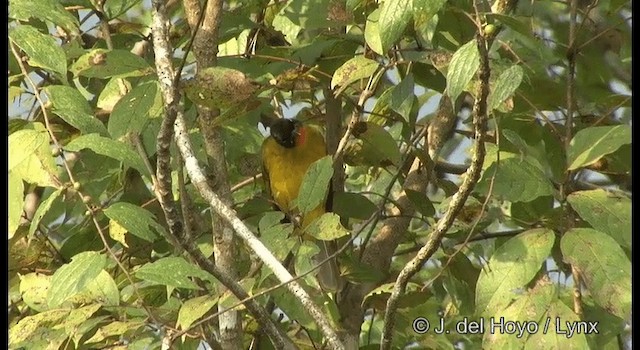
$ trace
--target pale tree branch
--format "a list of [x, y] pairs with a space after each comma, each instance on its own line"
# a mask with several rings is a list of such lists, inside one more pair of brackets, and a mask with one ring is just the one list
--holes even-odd
[[[237, 216], [235, 212], [221, 200], [219, 196], [213, 192], [193, 152], [184, 120], [180, 115], [176, 120], [175, 127], [175, 134], [176, 142], [184, 160], [187, 172], [191, 180], [201, 195], [217, 213], [223, 218], [244, 241], [247, 246], [259, 257], [281, 282], [286, 282], [294, 279], [291, 274]], [[300, 284], [294, 281], [286, 284], [287, 288], [299, 299], [305, 309], [318, 325], [324, 337], [332, 349], [345, 349], [332, 328], [328, 319], [313, 301], [307, 292], [302, 288]]]
[[[157, 167], [156, 171], [157, 185], [154, 191], [163, 210], [171, 234], [174, 235], [196, 262], [215, 277], [239, 299], [246, 299], [248, 295], [235, 279], [221, 271], [209, 260], [204, 257], [196, 245], [185, 237], [182, 223], [172, 196], [171, 187], [170, 146], [173, 133], [175, 119], [183, 113], [179, 104], [180, 94], [175, 84], [175, 72], [171, 61], [172, 51], [169, 41], [169, 19], [167, 18], [165, 1], [159, 0], [152, 1], [153, 8], [152, 29], [156, 68], [164, 101], [165, 113], [157, 139]], [[245, 305], [261, 326], [262, 330], [270, 337], [276, 347], [290, 349], [296, 348], [287, 336], [282, 333], [264, 309], [254, 300], [249, 300]]]
[[[200, 1], [184, 0], [183, 3], [193, 37], [193, 51], [199, 71], [216, 65], [218, 50], [218, 35], [222, 14], [223, 0], [206, 0], [201, 8]], [[221, 127], [216, 126], [216, 120], [220, 114], [219, 109], [213, 109], [198, 105], [198, 122], [203, 138], [207, 155], [208, 171], [207, 176], [212, 190], [219, 195], [223, 202], [228, 206], [232, 205], [232, 201]], [[222, 270], [236, 279], [240, 277], [237, 270], [240, 257], [240, 250], [230, 227], [226, 226], [221, 218], [212, 209], [210, 213], [214, 247], [214, 257], [216, 265]], [[221, 344], [224, 349], [237, 349], [242, 348], [242, 319], [239, 311], [234, 310], [220, 315], [218, 322], [220, 331]], [[218, 305], [220, 311], [224, 306]]]
[[381, 341], [381, 349], [387, 350], [391, 348], [393, 331], [399, 299], [405, 292], [407, 284], [411, 277], [421, 269], [423, 265], [437, 250], [443, 237], [464, 205], [480, 176], [485, 155], [484, 137], [486, 132], [487, 114], [487, 99], [489, 92], [489, 79], [490, 73], [486, 39], [479, 32], [476, 36], [477, 45], [480, 55], [480, 66], [478, 74], [480, 81], [473, 109], [473, 120], [475, 132], [472, 161], [461, 186], [452, 199], [446, 212], [436, 225], [425, 245], [410, 262], [406, 264], [397, 278], [391, 295], [387, 303]]

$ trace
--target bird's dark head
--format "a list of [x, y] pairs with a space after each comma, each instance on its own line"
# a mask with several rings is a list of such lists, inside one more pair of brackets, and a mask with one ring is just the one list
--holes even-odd
[[302, 123], [297, 120], [281, 118], [273, 122], [270, 127], [270, 136], [280, 145], [286, 148], [292, 148], [304, 141], [304, 129]]

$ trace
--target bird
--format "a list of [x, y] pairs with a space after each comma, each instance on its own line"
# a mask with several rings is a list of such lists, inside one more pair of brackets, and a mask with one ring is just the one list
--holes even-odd
[[[297, 119], [280, 118], [271, 122], [269, 136], [263, 141], [261, 152], [263, 167], [263, 177], [266, 188], [277, 208], [291, 219], [299, 218], [299, 225], [299, 229], [303, 230], [330, 208], [331, 200], [327, 199], [317, 207], [306, 213], [300, 219], [295, 210], [294, 201], [298, 196], [299, 190], [306, 172], [314, 162], [327, 155], [325, 140], [320, 130], [304, 124]], [[339, 270], [335, 258], [319, 267], [317, 276], [319, 284], [324, 290], [337, 291], [340, 287]], [[321, 251], [314, 258], [316, 264], [324, 260], [335, 252], [335, 242], [315, 240]], [[304, 234], [302, 239], [313, 239]]]

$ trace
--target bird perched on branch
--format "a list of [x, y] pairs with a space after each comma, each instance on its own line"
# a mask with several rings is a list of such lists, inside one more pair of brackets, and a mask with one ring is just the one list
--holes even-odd
[[[299, 190], [307, 170], [314, 162], [327, 155], [324, 138], [319, 130], [292, 119], [277, 119], [270, 124], [270, 136], [262, 143], [263, 177], [267, 190], [280, 211], [284, 212], [291, 220], [297, 216], [294, 200], [298, 197]], [[318, 271], [318, 280], [321, 287], [326, 290], [335, 291], [339, 290], [339, 272], [337, 262], [333, 259], [320, 267]], [[299, 231], [302, 231], [317, 218], [329, 210], [331, 205], [330, 200], [325, 200], [319, 206], [303, 215], [299, 221]], [[325, 259], [335, 251], [335, 242], [315, 240], [321, 250], [314, 259], [317, 263]], [[302, 235], [304, 239], [310, 239], [306, 235]]]

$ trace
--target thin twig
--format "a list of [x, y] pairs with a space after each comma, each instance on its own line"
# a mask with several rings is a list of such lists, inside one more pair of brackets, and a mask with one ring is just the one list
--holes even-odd
[[[195, 39], [198, 32], [202, 25], [205, 15], [205, 11], [201, 10], [198, 18], [196, 27], [192, 29], [193, 31], [187, 44], [184, 51], [184, 56], [178, 69], [175, 75], [174, 86], [179, 86], [179, 82], [181, 75], [181, 73], [186, 63], [187, 58], [192, 48]], [[209, 0], [204, 0], [202, 7], [203, 9], [207, 8]]]
[[104, 7], [104, 2], [107, 0], [99, 0], [95, 1], [96, 9], [96, 14], [99, 20], [99, 25], [101, 29], [102, 35], [106, 43], [106, 45], [109, 50], [113, 50], [113, 44], [112, 40], [108, 21], [105, 16]]
[[255, 183], [255, 181], [262, 178], [262, 174], [260, 173], [241, 181], [238, 183], [232, 186], [230, 189], [231, 192], [234, 192], [242, 188], [251, 184]]
[[362, 108], [367, 100], [374, 94], [376, 86], [386, 71], [387, 70], [383, 68], [378, 70], [376, 74], [372, 75], [369, 80], [365, 89], [361, 93], [357, 104], [354, 108], [351, 118], [347, 126], [347, 129], [338, 144], [336, 151], [333, 156], [334, 163], [341, 158], [348, 140], [361, 115]]
[[[489, 92], [489, 82], [490, 70], [486, 42], [481, 32], [475, 35], [480, 57], [480, 66], [478, 74], [480, 81], [473, 110], [473, 120], [475, 132], [475, 140], [473, 148], [473, 156], [471, 165], [468, 169], [464, 180], [457, 193], [453, 197], [445, 214], [438, 222], [429, 239], [425, 245], [410, 262], [406, 264], [400, 273], [396, 281], [391, 295], [387, 303], [381, 341], [381, 350], [390, 350], [399, 298], [404, 294], [408, 281], [437, 250], [443, 236], [447, 231], [465, 202], [480, 176], [485, 155], [484, 138], [487, 120], [487, 99]], [[479, 28], [483, 27], [478, 23]]]

